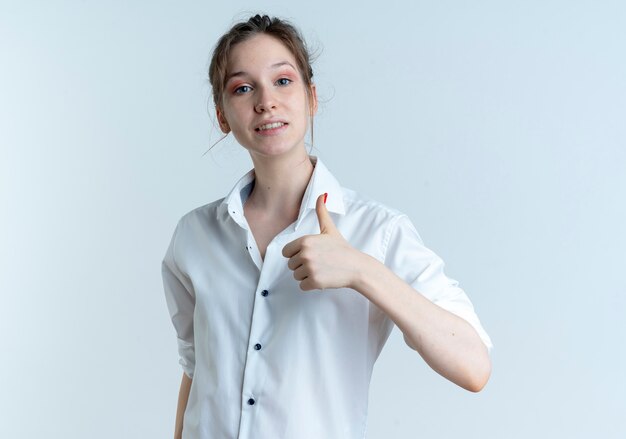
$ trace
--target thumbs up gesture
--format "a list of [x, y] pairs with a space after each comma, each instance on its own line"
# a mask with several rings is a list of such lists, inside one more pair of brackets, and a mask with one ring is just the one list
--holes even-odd
[[336, 227], [325, 205], [325, 198], [328, 194], [322, 194], [317, 198], [316, 211], [320, 228], [320, 234], [303, 236], [285, 245], [282, 251], [284, 257], [289, 258], [288, 266], [293, 272], [294, 278], [300, 282], [300, 288], [304, 291], [316, 289], [352, 287], [357, 279], [360, 265], [359, 261], [362, 253], [352, 247], [344, 238]]

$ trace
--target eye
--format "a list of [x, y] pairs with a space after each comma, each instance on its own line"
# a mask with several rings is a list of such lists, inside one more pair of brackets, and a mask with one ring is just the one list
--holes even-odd
[[248, 92], [251, 87], [247, 85], [243, 85], [235, 89], [234, 92], [236, 94], [242, 94]]
[[277, 80], [277, 83], [282, 86], [287, 85], [292, 82], [292, 80], [288, 78], [281, 78]]

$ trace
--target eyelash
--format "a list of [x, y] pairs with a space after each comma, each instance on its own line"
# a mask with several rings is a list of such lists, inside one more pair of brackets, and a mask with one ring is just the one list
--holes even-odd
[[[280, 86], [284, 86], [288, 85], [293, 82], [291, 79], [284, 77], [280, 78], [275, 82], [278, 82], [284, 80], [288, 81], [288, 83], [284, 84], [279, 84]], [[233, 90], [234, 94], [243, 94], [238, 91], [245, 87], [251, 88], [251, 87], [247, 85], [243, 85]]]

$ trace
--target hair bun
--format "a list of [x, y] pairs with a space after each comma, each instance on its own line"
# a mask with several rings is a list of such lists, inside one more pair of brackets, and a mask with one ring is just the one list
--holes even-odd
[[262, 15], [258, 14], [253, 17], [249, 19], [250, 22], [259, 27], [264, 28], [270, 27], [272, 23], [272, 19], [267, 15]]

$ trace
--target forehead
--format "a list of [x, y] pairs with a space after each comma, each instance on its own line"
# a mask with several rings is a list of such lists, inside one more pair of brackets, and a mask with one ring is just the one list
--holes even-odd
[[295, 57], [285, 45], [275, 37], [265, 34], [258, 34], [234, 46], [231, 51], [228, 59], [227, 72], [241, 71], [252, 72], [270, 68], [278, 63], [287, 61], [295, 67], [296, 65]]

